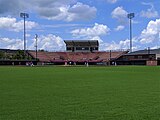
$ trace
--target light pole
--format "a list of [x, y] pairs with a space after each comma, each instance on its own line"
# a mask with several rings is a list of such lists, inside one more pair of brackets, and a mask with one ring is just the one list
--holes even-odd
[[130, 22], [130, 52], [132, 52], [132, 18], [136, 17], [135, 16], [135, 14], [134, 13], [130, 13], [126, 16], [129, 18]]
[[35, 34], [35, 38], [36, 42], [35, 46], [36, 50], [36, 61], [37, 59], [37, 46], [38, 48], [37, 44], [38, 36], [39, 35]]
[[29, 18], [29, 14], [25, 13], [20, 13], [20, 17], [24, 19], [24, 55], [26, 52], [26, 29], [25, 22], [26, 18]]

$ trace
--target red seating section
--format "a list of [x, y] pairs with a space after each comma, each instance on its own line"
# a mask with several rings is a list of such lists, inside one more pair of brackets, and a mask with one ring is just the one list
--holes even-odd
[[[115, 59], [128, 52], [126, 51], [117, 51], [119, 52], [115, 51], [117, 52], [110, 52], [112, 53], [108, 52], [37, 52], [37, 59], [38, 57], [39, 61], [44, 62], [63, 62], [67, 61], [80, 62], [86, 62], [84, 61], [93, 62], [106, 62], [110, 60], [111, 59]], [[29, 51], [30, 55], [32, 55], [35, 59], [36, 57], [36, 52], [34, 51]]]

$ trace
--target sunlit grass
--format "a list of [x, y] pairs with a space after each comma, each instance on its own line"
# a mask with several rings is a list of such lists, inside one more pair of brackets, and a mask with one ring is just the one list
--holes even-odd
[[160, 67], [134, 67], [128, 66], [130, 67], [0, 67], [0, 120], [159, 120], [160, 116]]

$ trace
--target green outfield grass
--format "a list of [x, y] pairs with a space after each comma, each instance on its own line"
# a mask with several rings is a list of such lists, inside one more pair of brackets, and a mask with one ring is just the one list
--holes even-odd
[[152, 67], [140, 66], [142, 67], [135, 66], [133, 67], [129, 66], [125, 67], [124, 66], [120, 67], [0, 67], [0, 120], [160, 120], [160, 67]]

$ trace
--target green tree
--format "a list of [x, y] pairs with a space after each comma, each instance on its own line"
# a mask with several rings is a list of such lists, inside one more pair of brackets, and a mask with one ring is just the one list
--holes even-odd
[[6, 58], [5, 57], [5, 56], [4, 52], [0, 51], [0, 59]]

